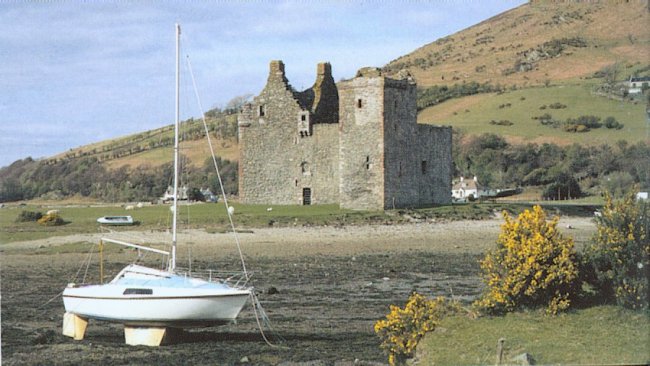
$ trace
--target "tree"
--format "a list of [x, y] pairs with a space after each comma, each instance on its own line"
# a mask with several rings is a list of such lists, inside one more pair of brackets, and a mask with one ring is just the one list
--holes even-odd
[[199, 188], [194, 187], [190, 189], [188, 195], [188, 199], [191, 201], [205, 201], [205, 197], [204, 196], [201, 192]]
[[532, 210], [526, 210], [513, 220], [504, 210], [505, 223], [502, 225], [496, 248], [488, 252], [480, 263], [483, 280], [487, 286], [484, 295], [474, 304], [490, 313], [501, 313], [523, 308], [546, 306], [547, 312], [554, 314], [569, 307], [574, 284], [578, 273], [573, 240], [562, 236], [557, 229], [558, 216], [547, 222], [545, 211], [539, 206], [534, 206]]
[[226, 105], [227, 106], [223, 109], [228, 113], [237, 113], [242, 106], [250, 100], [253, 95], [251, 94], [243, 94], [245, 95], [236, 96], [231, 99]]
[[647, 203], [636, 200], [635, 194], [636, 190], [631, 190], [624, 198], [615, 202], [609, 192], [605, 194], [605, 205], [601, 211], [601, 215], [596, 217], [597, 231], [592, 244], [587, 252], [588, 261], [593, 267], [595, 277], [594, 282], [601, 296], [607, 300], [615, 301], [622, 306], [638, 309], [643, 308], [648, 309], [650, 301], [650, 217]]
[[544, 199], [557, 200], [562, 200], [582, 197], [582, 192], [580, 186], [575, 178], [571, 175], [565, 172], [560, 172], [554, 176], [554, 182], [550, 183], [545, 189], [542, 195]]

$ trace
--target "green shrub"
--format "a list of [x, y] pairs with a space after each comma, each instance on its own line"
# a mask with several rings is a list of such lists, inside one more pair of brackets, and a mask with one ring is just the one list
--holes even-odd
[[42, 218], [43, 216], [44, 215], [40, 212], [34, 211], [29, 211], [23, 210], [18, 216], [16, 220], [14, 221], [19, 222], [35, 222]]
[[631, 190], [622, 200], [614, 201], [610, 194], [606, 193], [605, 198], [606, 202], [599, 216], [596, 217], [597, 231], [592, 244], [587, 250], [586, 256], [593, 269], [595, 285], [603, 299], [613, 301], [622, 306], [635, 309], [648, 309], [650, 301], [650, 237], [650, 211], [647, 204], [641, 201], [636, 201], [635, 190]]
[[614, 117], [610, 116], [606, 118], [604, 122], [605, 127], [609, 129], [621, 129], [625, 126], [624, 125], [617, 121]]
[[487, 286], [484, 295], [474, 303], [478, 308], [491, 313], [501, 313], [523, 308], [534, 308], [545, 305], [547, 313], [553, 314], [568, 308], [578, 272], [573, 240], [562, 236], [557, 229], [558, 217], [554, 217], [551, 221], [546, 222], [546, 214], [540, 206], [534, 206], [532, 210], [526, 210], [515, 219], [511, 219], [507, 212], [503, 212], [505, 223], [502, 225], [496, 248], [488, 252], [480, 263], [484, 282]]

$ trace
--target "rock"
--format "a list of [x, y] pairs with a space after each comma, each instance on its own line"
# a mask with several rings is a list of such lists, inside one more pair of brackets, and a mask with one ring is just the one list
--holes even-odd
[[250, 361], [248, 357], [246, 356], [245, 356], [241, 358], [238, 363], [239, 364], [241, 365], [250, 364]]
[[535, 365], [535, 363], [534, 359], [531, 354], [525, 353], [523, 353], [518, 355], [511, 358], [510, 361], [515, 363], [517, 365], [527, 366], [531, 365]]
[[272, 286], [271, 286], [266, 290], [266, 294], [268, 295], [272, 295], [280, 293], [279, 292], [279, 291], [276, 287]]

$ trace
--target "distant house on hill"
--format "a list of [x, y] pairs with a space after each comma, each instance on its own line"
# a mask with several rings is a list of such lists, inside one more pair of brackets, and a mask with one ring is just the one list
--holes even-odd
[[488, 190], [481, 185], [478, 181], [476, 176], [470, 180], [465, 178], [461, 176], [458, 182], [452, 186], [452, 198], [456, 201], [462, 201], [478, 199], [482, 196], [488, 195]]
[[630, 77], [629, 81], [627, 83], [628, 93], [631, 94], [637, 94], [642, 92], [644, 87], [647, 89], [650, 84], [650, 76], [647, 76], [643, 77]]

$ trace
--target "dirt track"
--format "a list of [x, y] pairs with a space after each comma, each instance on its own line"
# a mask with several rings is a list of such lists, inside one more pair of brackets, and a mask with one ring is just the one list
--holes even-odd
[[[274, 364], [313, 361], [315, 365], [353, 363], [355, 359], [371, 362], [386, 362], [372, 329], [373, 322], [387, 314], [389, 304], [402, 304], [413, 289], [431, 296], [453, 296], [469, 301], [481, 291], [477, 261], [485, 250], [494, 244], [501, 220], [461, 221], [445, 223], [385, 226], [254, 229], [252, 233], [241, 233], [240, 238], [248, 269], [254, 273], [252, 282], [279, 338], [271, 336], [282, 348], [267, 346], [259, 335], [251, 308], [241, 313], [238, 325], [190, 331], [182, 342], [158, 348], [124, 346], [122, 327], [118, 325], [90, 322], [85, 341], [74, 341], [61, 335], [63, 307], [59, 292], [72, 280], [87, 254], [81, 253], [51, 254], [34, 254], [48, 247], [83, 241], [97, 242], [96, 235], [80, 235], [1, 245], [2, 317], [2, 360], [5, 365], [22, 364], [236, 364], [245, 357], [253, 364]], [[238, 258], [230, 234], [207, 234], [201, 230], [181, 234], [179, 241], [190, 243], [194, 267], [238, 269]], [[580, 244], [593, 233], [594, 227], [589, 219], [571, 218], [561, 220], [561, 227]], [[109, 271], [116, 273], [122, 266], [135, 258], [134, 252], [111, 252]], [[122, 238], [144, 237], [163, 242], [165, 233], [121, 233]], [[187, 257], [187, 249], [180, 249], [181, 261]], [[96, 266], [90, 266], [89, 275], [96, 276]], [[271, 287], [277, 288], [278, 294], [268, 294]]]

